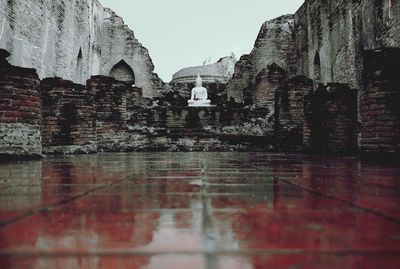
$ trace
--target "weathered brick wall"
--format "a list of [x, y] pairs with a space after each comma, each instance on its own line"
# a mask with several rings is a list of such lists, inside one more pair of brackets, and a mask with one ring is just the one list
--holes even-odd
[[304, 132], [303, 128], [305, 120], [304, 106], [305, 102], [305, 97], [313, 92], [313, 81], [303, 76], [298, 76], [290, 79], [276, 91], [275, 100], [275, 130], [279, 143], [283, 145], [300, 146], [302, 145]]
[[42, 151], [40, 128], [41, 120], [41, 110], [42, 104], [40, 96], [39, 83], [39, 79], [35, 70], [16, 67], [9, 64], [5, 59], [10, 55], [4, 50], [0, 50], [0, 155], [19, 155], [23, 156], [40, 155]]
[[[255, 109], [241, 106], [235, 107], [228, 106], [212, 107], [203, 107], [171, 106], [169, 103], [159, 102], [164, 104], [161, 106], [153, 106], [149, 104], [146, 106], [138, 106], [130, 111], [130, 118], [128, 121], [130, 134], [140, 134], [145, 136], [135, 147], [131, 147], [132, 150], [170, 150], [175, 151], [180, 150], [187, 151], [230, 150], [252, 148], [253, 150], [257, 148], [252, 138], [263, 140], [264, 145], [268, 144], [271, 145], [274, 141], [267, 141], [266, 137], [267, 129], [263, 126], [269, 113], [268, 109]], [[247, 143], [240, 143], [244, 138]]]
[[341, 1], [333, 0], [307, 0], [295, 14], [295, 33], [296, 58], [295, 67], [297, 74], [306, 76], [318, 82], [326, 83], [332, 82], [349, 84], [351, 88], [362, 89], [362, 72], [363, 68], [362, 53], [364, 49], [371, 49], [384, 46], [400, 47], [400, 1], [388, 0], [361, 1], [345, 0]]
[[254, 48], [250, 54], [242, 56], [236, 65], [234, 74], [232, 79], [229, 81], [227, 89], [228, 93], [228, 99], [233, 98], [236, 102], [240, 103], [244, 102], [249, 103], [252, 95], [255, 90], [255, 82], [257, 75], [269, 65], [274, 63], [286, 70], [289, 74], [293, 74], [294, 59], [293, 26], [293, 15], [286, 15], [266, 22], [262, 27], [256, 40]]
[[256, 71], [254, 63], [251, 54], [249, 55], [243, 55], [240, 59], [235, 66], [235, 70], [234, 74], [232, 78], [228, 83], [227, 88], [227, 97], [229, 101], [234, 101], [238, 103], [252, 103], [252, 96], [255, 86], [255, 81]]
[[329, 84], [326, 86], [320, 85], [318, 89], [314, 92], [305, 97], [305, 112], [306, 118], [303, 130], [304, 147], [312, 151], [321, 152], [328, 152], [349, 153], [357, 151], [357, 142], [359, 126], [357, 119], [357, 90], [351, 90], [346, 84]]
[[159, 92], [164, 90], [164, 84], [153, 71], [154, 66], [148, 52], [135, 37], [133, 33], [115, 13], [109, 9], [104, 9], [98, 0], [11, 0], [0, 0], [0, 48], [7, 49], [11, 54], [10, 62], [15, 65], [37, 69], [40, 78], [59, 77], [82, 84], [92, 75], [109, 75], [113, 67], [123, 59], [134, 72], [136, 77], [135, 84], [143, 89], [146, 96], [157, 96]]
[[125, 83], [114, 79], [110, 77], [98, 76], [93, 76], [87, 83], [89, 91], [94, 92], [95, 94], [96, 118], [96, 123], [97, 145], [100, 150], [111, 151], [118, 149], [116, 145], [124, 146], [128, 138], [127, 118], [128, 120], [127, 103], [128, 91], [132, 89], [131, 83]]
[[43, 147], [62, 146], [68, 146], [72, 145], [76, 146], [93, 145], [95, 148], [96, 140], [95, 111], [95, 103], [94, 92], [88, 89], [83, 85], [76, 84], [70, 81], [64, 80], [60, 78], [51, 78], [41, 81], [41, 94], [43, 102], [42, 115], [42, 127]]
[[400, 49], [378, 49], [365, 52], [365, 68], [364, 77], [366, 85], [361, 94], [361, 120], [362, 124], [361, 131], [361, 150], [364, 152], [395, 152], [400, 153], [400, 79], [399, 75], [400, 65]]
[[256, 88], [253, 99], [255, 105], [263, 107], [268, 107], [272, 113], [274, 112], [275, 96], [276, 90], [284, 83], [287, 78], [286, 72], [276, 64], [271, 64], [273, 65], [268, 65], [267, 69], [265, 69], [258, 74], [256, 78]]

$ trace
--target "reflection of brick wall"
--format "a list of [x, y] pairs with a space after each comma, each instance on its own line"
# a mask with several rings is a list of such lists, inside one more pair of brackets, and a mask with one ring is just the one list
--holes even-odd
[[357, 90], [351, 90], [346, 84], [328, 84], [328, 86], [320, 86], [317, 91], [308, 95], [305, 99], [305, 106], [306, 120], [303, 133], [304, 145], [313, 151], [324, 152], [353, 152], [357, 150], [358, 125], [357, 118]]
[[361, 94], [361, 117], [362, 121], [361, 134], [361, 149], [365, 152], [400, 152], [400, 79], [399, 75], [400, 65], [400, 49], [384, 49], [380, 50], [367, 51], [365, 55], [365, 79], [366, 85]]
[[95, 116], [94, 93], [90, 91], [84, 86], [65, 80], [58, 78], [50, 78], [42, 81], [41, 85], [43, 105], [42, 115], [43, 119], [42, 125], [43, 145], [46, 146], [72, 145], [84, 145], [90, 143], [94, 143], [96, 139], [96, 133], [94, 124]]
[[32, 155], [41, 154], [42, 147], [41, 142], [40, 126], [41, 122], [41, 101], [39, 87], [39, 79], [36, 70], [16, 67], [9, 64], [6, 59], [9, 55], [5, 50], [0, 50], [0, 155], [9, 153], [17, 155]]

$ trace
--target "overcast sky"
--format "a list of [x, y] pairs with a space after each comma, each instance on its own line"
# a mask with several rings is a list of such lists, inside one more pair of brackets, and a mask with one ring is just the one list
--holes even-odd
[[148, 49], [155, 65], [155, 70], [165, 82], [169, 82], [174, 73], [185, 67], [201, 65], [205, 59], [211, 58], [213, 63], [220, 58], [235, 53], [238, 58], [243, 54], [251, 51], [260, 28], [264, 21], [286, 14], [294, 13], [305, 0], [176, 0], [100, 0], [104, 7], [108, 7], [114, 10], [119, 16], [123, 17], [125, 22], [135, 33], [136, 38]]

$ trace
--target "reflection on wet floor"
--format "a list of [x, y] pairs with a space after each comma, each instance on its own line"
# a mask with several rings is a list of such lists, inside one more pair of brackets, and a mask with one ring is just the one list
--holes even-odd
[[400, 268], [400, 179], [400, 165], [367, 163], [354, 158], [346, 158], [258, 153], [134, 153], [52, 157], [42, 161], [0, 164], [0, 268], [162, 268], [187, 269], [306, 268]]

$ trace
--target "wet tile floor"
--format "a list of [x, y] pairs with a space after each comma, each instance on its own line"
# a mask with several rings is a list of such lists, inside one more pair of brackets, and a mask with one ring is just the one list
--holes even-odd
[[86, 268], [211, 269], [286, 268], [290, 269], [337, 268], [378, 268], [387, 269], [400, 267], [400, 164], [380, 164], [348, 158], [258, 153], [135, 153], [131, 154], [106, 154], [82, 156], [53, 157], [40, 161], [0, 164], [0, 268]]

